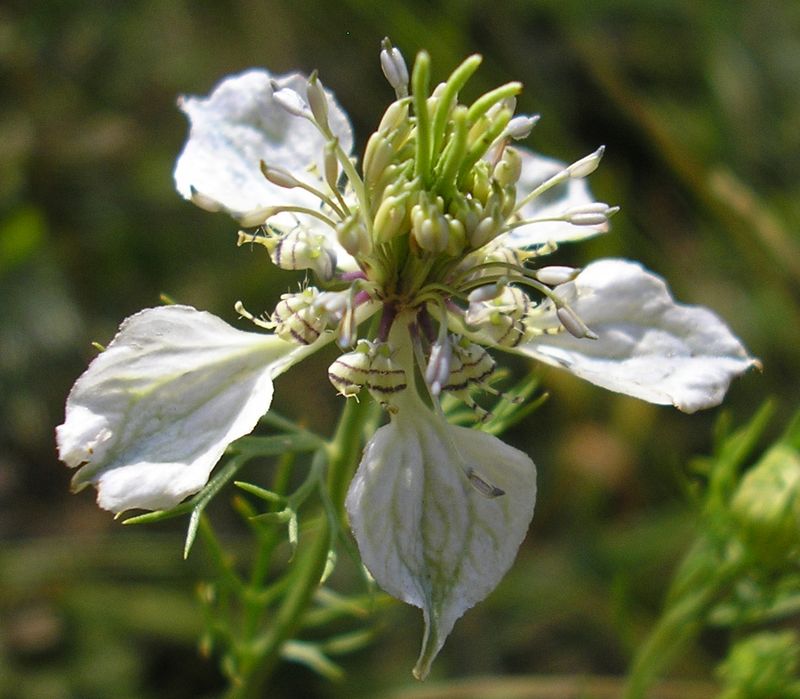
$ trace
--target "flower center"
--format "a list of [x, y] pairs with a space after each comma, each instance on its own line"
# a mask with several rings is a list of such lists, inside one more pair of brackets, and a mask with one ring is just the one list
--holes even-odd
[[[259, 212], [268, 220], [257, 233], [240, 233], [240, 242], [265, 244], [274, 263], [282, 268], [313, 270], [326, 292], [310, 287], [297, 294], [284, 295], [272, 315], [257, 321], [287, 340], [310, 344], [326, 330], [335, 329], [341, 347], [355, 346], [358, 339], [354, 307], [369, 300], [383, 304], [382, 318], [374, 334], [332, 365], [329, 377], [339, 392], [350, 397], [365, 386], [382, 401], [406, 387], [414, 363], [398, 366], [388, 342], [396, 318], [409, 318], [415, 357], [433, 398], [443, 391], [465, 394], [470, 385], [484, 386], [495, 364], [480, 346], [462, 336], [473, 330], [484, 344], [513, 348], [531, 334], [567, 331], [582, 338], [593, 335], [554, 287], [571, 280], [578, 271], [567, 268], [532, 269], [531, 262], [554, 249], [556, 244], [512, 245], [508, 239], [517, 228], [544, 221], [565, 221], [577, 225], [604, 225], [616, 209], [598, 203], [571, 209], [554, 216], [526, 218], [525, 206], [552, 189], [589, 175], [598, 165], [603, 149], [554, 172], [521, 197], [518, 192], [524, 161], [512, 141], [527, 137], [539, 117], [513, 116], [521, 84], [513, 81], [482, 95], [469, 106], [459, 103], [459, 93], [481, 62], [480, 56], [470, 56], [443, 82], [430, 91], [430, 59], [424, 51], [417, 56], [410, 79], [401, 55], [386, 42], [381, 57], [383, 69], [396, 94], [366, 146], [360, 174], [329, 128], [326, 95], [315, 74], [308, 81], [306, 101], [287, 89], [274, 91], [274, 99], [293, 115], [309, 119], [326, 138], [317, 187], [286, 171], [262, 162], [262, 172], [271, 183], [288, 189], [303, 188], [319, 201], [318, 207], [282, 206]], [[341, 267], [341, 248], [348, 254], [355, 268], [346, 271]], [[302, 224], [303, 219], [323, 224], [327, 231]], [[541, 295], [541, 303], [530, 300], [530, 289]], [[286, 225], [288, 214], [297, 223]]]

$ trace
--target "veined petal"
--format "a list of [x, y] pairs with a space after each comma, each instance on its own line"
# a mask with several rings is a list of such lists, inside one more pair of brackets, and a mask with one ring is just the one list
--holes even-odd
[[576, 375], [600, 386], [658, 404], [672, 404], [684, 412], [692, 412], [720, 404], [732, 379], [757, 363], [719, 317], [704, 307], [683, 305], [675, 302], [662, 278], [645, 270], [638, 263], [608, 258], [589, 265], [573, 281], [556, 287], [556, 293], [570, 305], [580, 319], [597, 335], [599, 339], [577, 338], [567, 333], [537, 336], [517, 347], [515, 351], [566, 369]]
[[[557, 243], [575, 241], [589, 238], [608, 230], [608, 224], [589, 226], [572, 224], [565, 221], [549, 221], [521, 226], [510, 231], [503, 239], [506, 244], [518, 248], [539, 245], [552, 241]], [[570, 208], [589, 205], [595, 201], [584, 179], [568, 179], [564, 183], [554, 186], [521, 208], [519, 214], [524, 219], [557, 217]], [[551, 177], [566, 167], [565, 163], [539, 155], [516, 145], [522, 160], [522, 172], [517, 184], [517, 201], [521, 199]]]
[[67, 400], [65, 422], [57, 428], [58, 455], [70, 468], [79, 468], [72, 481], [75, 491], [92, 482], [97, 486], [99, 506], [117, 513], [133, 508], [160, 509], [171, 507], [204, 486], [211, 471], [229, 443], [250, 432], [272, 402], [273, 378], [332, 338], [334, 333], [326, 333], [314, 345], [302, 346], [269, 335], [239, 331], [209, 313], [178, 305], [144, 310], [125, 320], [115, 338], [76, 382]]
[[[319, 200], [301, 188], [285, 189], [267, 182], [259, 167], [261, 159], [271, 166], [283, 168], [302, 179], [312, 165], [321, 169], [325, 138], [311, 122], [302, 117], [292, 115], [273, 99], [272, 82], [305, 96], [307, 78], [298, 72], [274, 77], [265, 69], [256, 69], [225, 78], [207, 98], [185, 97], [179, 103], [191, 123], [189, 138], [177, 162], [174, 175], [177, 189], [187, 199], [192, 199], [194, 191], [230, 212], [240, 216], [272, 206], [293, 205], [318, 208]], [[329, 124], [344, 151], [350, 153], [353, 141], [352, 131], [347, 117], [330, 92], [326, 92], [328, 98]], [[321, 179], [313, 182], [318, 187]]]
[[525, 535], [533, 513], [536, 490], [534, 463], [523, 453], [480, 431], [449, 425], [443, 418], [432, 413], [410, 389], [392, 399], [398, 410], [389, 423], [377, 431], [366, 448], [358, 470], [350, 486], [346, 506], [363, 561], [380, 586], [395, 597], [423, 609], [425, 628], [422, 650], [413, 674], [423, 679], [458, 617], [494, 589], [510, 566]]

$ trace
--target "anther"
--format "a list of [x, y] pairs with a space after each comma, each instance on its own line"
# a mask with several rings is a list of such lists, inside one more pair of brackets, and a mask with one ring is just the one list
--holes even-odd
[[566, 168], [567, 175], [573, 179], [581, 179], [586, 177], [593, 173], [599, 165], [605, 150], [605, 146], [600, 146], [596, 151], [573, 163]]
[[291, 115], [309, 119], [310, 115], [308, 107], [299, 94], [294, 90], [290, 88], [283, 88], [274, 80], [270, 82], [273, 92], [272, 97], [278, 105]]
[[259, 164], [261, 172], [267, 180], [276, 186], [289, 189], [301, 186], [301, 182], [293, 175], [288, 171], [282, 168], [270, 166], [262, 159]]
[[565, 266], [549, 266], [534, 270], [533, 277], [537, 280], [548, 286], [555, 286], [572, 281], [579, 273], [581, 269]]
[[570, 307], [566, 306], [559, 306], [556, 311], [556, 315], [564, 327], [570, 334], [579, 339], [598, 339], [598, 335], [590, 329], [586, 325]]
[[619, 207], [611, 207], [604, 203], [600, 202], [596, 202], [588, 205], [573, 207], [567, 210], [562, 214], [563, 220], [575, 225], [602, 225], [607, 223], [609, 218], [619, 211]]
[[382, 49], [380, 53], [380, 60], [383, 73], [390, 85], [395, 91], [398, 98], [406, 97], [408, 94], [409, 72], [405, 61], [400, 51], [396, 48], [392, 46], [390, 41], [387, 36], [382, 42]]
[[313, 71], [307, 82], [307, 97], [309, 106], [312, 114], [318, 125], [326, 132], [330, 130], [328, 124], [328, 106], [327, 97], [322, 84], [318, 77], [317, 71]]
[[516, 140], [521, 140], [527, 138], [540, 119], [540, 115], [534, 115], [530, 116], [520, 115], [511, 119], [506, 127], [504, 136]]

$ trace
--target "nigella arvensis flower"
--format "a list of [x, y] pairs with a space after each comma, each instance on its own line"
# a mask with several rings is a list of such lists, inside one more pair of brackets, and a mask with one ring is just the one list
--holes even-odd
[[[468, 57], [444, 82], [429, 90], [429, 56], [419, 53], [410, 78], [401, 54], [385, 42], [380, 64], [396, 95], [367, 144], [359, 167], [351, 153], [353, 139], [347, 117], [316, 75], [272, 75], [262, 69], [226, 78], [207, 98], [185, 98], [180, 105], [191, 121], [191, 133], [174, 171], [178, 192], [205, 209], [230, 213], [244, 228], [238, 242], [263, 245], [279, 268], [308, 271], [318, 284], [282, 297], [271, 314], [256, 317], [238, 304], [239, 313], [271, 332], [244, 332], [187, 305], [147, 309], [124, 321], [116, 337], [75, 383], [57, 436], [60, 458], [77, 470], [74, 487], [94, 483], [103, 509], [168, 508], [201, 488], [229, 442], [249, 432], [271, 404], [273, 378], [334, 339], [344, 352], [329, 368], [329, 381], [348, 398], [366, 390], [387, 409], [389, 420], [369, 441], [345, 503], [365, 565], [385, 591], [423, 610], [427, 630], [415, 674], [423, 677], [459, 615], [495, 588], [514, 558], [534, 512], [535, 466], [528, 456], [481, 430], [449, 425], [438, 403], [444, 394], [455, 393], [485, 418], [469, 391], [486, 387], [496, 365], [485, 347], [535, 358], [610, 389], [689, 412], [719, 404], [732, 378], [754, 364], [740, 342], [711, 310], [674, 303], [662, 279], [625, 259], [600, 260], [582, 270], [539, 264], [559, 244], [603, 233], [617, 208], [593, 201], [584, 180], [600, 163], [602, 148], [570, 165], [536, 155], [517, 144], [528, 136], [538, 117], [513, 115], [520, 83], [508, 83], [463, 106], [458, 93], [480, 64], [480, 56]], [[377, 313], [377, 323], [362, 323]]]

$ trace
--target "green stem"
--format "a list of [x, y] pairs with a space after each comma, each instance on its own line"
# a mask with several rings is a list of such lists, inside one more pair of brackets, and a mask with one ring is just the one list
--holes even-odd
[[369, 421], [378, 407], [372, 399], [366, 396], [355, 399], [348, 399], [334, 437], [329, 446], [329, 464], [327, 478], [327, 487], [330, 498], [342, 523], [344, 516], [344, 503], [348, 487], [360, 458], [363, 440], [364, 424]]
[[[318, 587], [326, 565], [330, 548], [335, 534], [333, 523], [329, 517], [323, 514], [302, 533], [298, 547], [297, 560], [293, 563], [287, 592], [275, 614], [268, 630], [260, 639], [240, 650], [239, 682], [228, 691], [227, 699], [256, 699], [263, 696], [265, 686], [279, 661], [281, 648], [300, 628], [306, 610]], [[318, 466], [320, 460], [328, 460], [327, 487], [330, 499], [341, 519], [344, 515], [344, 503], [347, 487], [360, 455], [364, 422], [371, 409], [371, 401], [365, 400], [361, 402], [347, 401], [333, 439], [329, 445], [315, 454], [313, 469]]]
[[[259, 547], [255, 563], [252, 568], [249, 583], [251, 590], [260, 590], [264, 584], [275, 547], [283, 530], [279, 527], [259, 527], [258, 543]], [[247, 601], [245, 612], [245, 626], [244, 637], [248, 641], [254, 637], [266, 602], [255, 596]], [[273, 491], [282, 495], [286, 493], [295, 458], [295, 453], [286, 453], [279, 460], [273, 480]], [[273, 504], [268, 507], [268, 511], [277, 511], [279, 505]]]
[[681, 649], [698, 634], [703, 627], [709, 610], [720, 598], [741, 569], [737, 562], [729, 565], [721, 564], [713, 575], [710, 570], [706, 584], [684, 594], [669, 607], [643, 645], [640, 646], [631, 666], [623, 699], [644, 699], [648, 689]]

